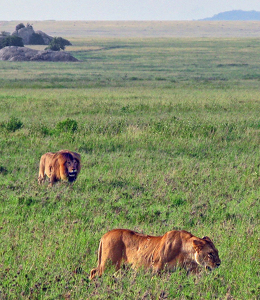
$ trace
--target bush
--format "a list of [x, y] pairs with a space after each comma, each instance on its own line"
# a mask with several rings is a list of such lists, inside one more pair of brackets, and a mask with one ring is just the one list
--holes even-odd
[[64, 44], [62, 45], [67, 46], [72, 45], [69, 40], [65, 39], [61, 37], [58, 37], [57, 39], [59, 43]]
[[19, 29], [26, 27], [25, 26], [23, 23], [20, 23], [16, 26], [15, 30], [16, 29], [17, 32]]
[[3, 37], [10, 36], [10, 33], [5, 31], [1, 31], [0, 37], [1, 36]]
[[14, 35], [9, 35], [11, 36], [5, 36], [5, 37], [0, 39], [0, 49], [5, 47], [8, 46], [15, 46], [24, 47], [23, 41], [22, 38], [19, 37]]
[[23, 124], [19, 119], [15, 117], [11, 117], [10, 120], [3, 126], [5, 127], [7, 131], [12, 132], [14, 132], [19, 129], [22, 128]]
[[43, 38], [40, 34], [36, 33], [33, 33], [30, 38], [29, 40], [29, 44], [34, 45], [43, 45], [45, 44]]
[[45, 48], [45, 50], [49, 50], [48, 49], [55, 51], [65, 50], [65, 46], [70, 45], [72, 44], [67, 40], [60, 37], [54, 37], [50, 43], [48, 47]]
[[58, 123], [57, 122], [56, 129], [60, 132], [68, 132], [73, 133], [77, 130], [78, 126], [77, 122], [75, 120], [71, 119], [70, 120], [69, 118], [65, 120]]

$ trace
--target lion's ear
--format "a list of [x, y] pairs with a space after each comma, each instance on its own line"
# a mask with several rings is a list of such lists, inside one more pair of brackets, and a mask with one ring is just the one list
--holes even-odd
[[207, 236], [205, 236], [201, 239], [208, 241], [208, 242], [212, 242], [210, 238]]
[[199, 253], [200, 249], [201, 251], [204, 245], [202, 241], [198, 240], [193, 240], [193, 247], [197, 253], [198, 251]]

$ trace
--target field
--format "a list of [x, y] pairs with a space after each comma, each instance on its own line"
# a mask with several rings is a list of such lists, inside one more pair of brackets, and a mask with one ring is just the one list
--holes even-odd
[[0, 21], [0, 30], [12, 33], [15, 29], [16, 25], [22, 22], [25, 26], [28, 22], [33, 25], [34, 30], [41, 30], [52, 36], [89, 38], [88, 37], [110, 38], [135, 37], [144, 38], [151, 37], [156, 38], [160, 37], [199, 38], [226, 38], [243, 37], [248, 38], [250, 37], [259, 38], [259, 21], [249, 21], [245, 22], [241, 21], [161, 21], [74, 21], [57, 21], [53, 20], [45, 21], [30, 21], [26, 20], [14, 21]]
[[[256, 37], [181, 37], [87, 36], [65, 35], [74, 44], [66, 49], [81, 61], [74, 63], [20, 62], [0, 62], [1, 73], [0, 86], [0, 299], [203, 299], [259, 299], [260, 286], [259, 281], [260, 116], [260, 39]], [[108, 268], [103, 277], [90, 282], [88, 278], [90, 270], [97, 265], [97, 251], [99, 240], [104, 233], [113, 228], [127, 228], [151, 235], [161, 235], [172, 229], [184, 229], [200, 237], [209, 236], [218, 248], [222, 265], [216, 270], [188, 276], [183, 269], [158, 275], [143, 270], [135, 271], [127, 268], [116, 274], [113, 268]], [[82, 157], [82, 170], [75, 184], [58, 183], [52, 188], [47, 188], [48, 182], [41, 186], [37, 182], [39, 159], [44, 152], [68, 149], [79, 152]], [[65, 32], [57, 26], [57, 37]]]

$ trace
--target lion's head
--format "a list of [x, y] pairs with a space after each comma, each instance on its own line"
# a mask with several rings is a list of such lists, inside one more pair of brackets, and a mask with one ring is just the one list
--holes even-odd
[[73, 153], [60, 151], [58, 154], [58, 158], [60, 166], [61, 174], [61, 179], [70, 181], [71, 182], [75, 181], [80, 170], [80, 162], [78, 158], [73, 155]]
[[67, 168], [69, 181], [74, 181], [76, 179], [78, 172], [78, 163], [76, 159], [71, 160], [69, 159], [68, 159], [65, 164], [66, 168]]
[[205, 269], [210, 270], [211, 270], [220, 266], [221, 262], [220, 257], [219, 259], [218, 251], [215, 247], [213, 243], [210, 239], [209, 237], [204, 237], [201, 239], [197, 239], [197, 238], [193, 240], [193, 246], [195, 250], [195, 259], [198, 264], [205, 267]]

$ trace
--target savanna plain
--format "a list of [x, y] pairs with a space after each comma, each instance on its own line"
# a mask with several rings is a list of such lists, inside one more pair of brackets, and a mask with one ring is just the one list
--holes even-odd
[[[75, 63], [33, 62], [12, 62], [0, 61], [0, 247], [0, 299], [255, 299], [259, 299], [260, 288], [259, 279], [260, 115], [260, 37], [213, 38], [139, 37], [81, 37], [80, 33], [76, 36], [67, 37], [74, 45], [65, 49], [81, 61]], [[97, 250], [101, 235], [114, 228], [126, 228], [150, 235], [162, 235], [169, 230], [184, 229], [199, 237], [209, 236], [217, 247], [222, 264], [210, 273], [202, 269], [198, 275], [187, 275], [183, 269], [155, 275], [148, 271], [126, 268], [117, 273], [110, 266], [101, 278], [89, 281], [89, 272], [97, 263]], [[82, 170], [74, 184], [61, 182], [48, 189], [48, 182], [40, 186], [37, 181], [39, 160], [44, 152], [68, 149], [81, 153]], [[61, 28], [57, 36], [63, 36]]]

